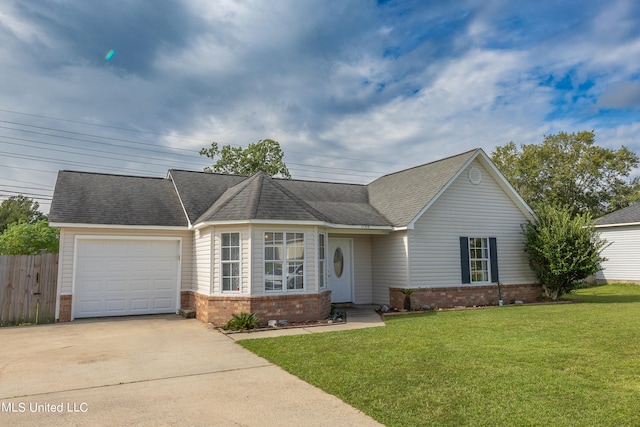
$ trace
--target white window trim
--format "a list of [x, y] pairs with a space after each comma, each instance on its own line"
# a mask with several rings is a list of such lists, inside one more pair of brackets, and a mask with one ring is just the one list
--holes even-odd
[[[303, 293], [307, 291], [307, 246], [306, 248], [307, 237], [306, 232], [298, 230], [265, 230], [262, 234], [262, 254], [263, 276], [262, 280], [263, 292], [267, 294]], [[276, 261], [272, 260], [268, 260], [264, 257], [266, 245], [264, 236], [270, 233], [279, 233], [283, 234], [283, 256], [286, 256], [286, 235], [295, 233], [303, 235], [303, 246], [304, 256], [302, 261], [303, 275], [303, 285], [302, 289], [287, 289], [286, 283], [287, 277], [286, 272], [288, 272], [289, 262], [286, 258]], [[281, 274], [282, 274], [282, 289], [266, 290], [266, 270], [264, 267], [267, 262], [282, 262], [283, 266]]]
[[[219, 292], [226, 294], [241, 294], [243, 289], [242, 270], [242, 233], [239, 231], [222, 231], [218, 233], [219, 249]], [[239, 258], [237, 261], [233, 260], [223, 260], [222, 250], [223, 248], [223, 234], [238, 234], [239, 242]], [[224, 285], [223, 264], [228, 263], [232, 263], [234, 262], [238, 262], [239, 274], [238, 278], [239, 282], [239, 290], [224, 290]]]
[[[328, 287], [327, 279], [328, 281], [327, 266], [328, 240], [327, 233], [322, 232], [318, 232], [318, 241], [317, 248], [318, 254], [317, 258], [318, 278], [318, 289], [324, 289]], [[324, 258], [320, 258], [320, 236], [323, 236], [324, 246]], [[323, 279], [320, 285], [320, 275]], [[323, 262], [323, 268], [321, 268], [321, 262]]]
[[[478, 284], [487, 284], [491, 283], [491, 257], [490, 242], [489, 237], [484, 237], [470, 236], [468, 237], [469, 259], [469, 265], [470, 283], [471, 285]], [[475, 261], [486, 261], [487, 265], [487, 281], [473, 281], [474, 275], [473, 262]], [[482, 239], [486, 244], [487, 258], [476, 258], [472, 257], [472, 251], [471, 240], [473, 239]], [[482, 249], [486, 249], [484, 245]]]

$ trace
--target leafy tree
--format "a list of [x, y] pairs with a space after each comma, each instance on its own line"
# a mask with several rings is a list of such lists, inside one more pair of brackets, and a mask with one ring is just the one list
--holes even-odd
[[218, 156], [221, 158], [211, 167], [206, 167], [204, 171], [228, 174], [251, 175], [259, 171], [262, 171], [271, 176], [279, 175], [285, 178], [292, 178], [283, 160], [284, 155], [278, 142], [270, 139], [265, 139], [249, 145], [246, 149], [226, 145], [219, 149], [218, 144], [213, 142], [210, 148], [202, 148], [199, 153], [209, 158], [214, 159]]
[[33, 224], [22, 222], [11, 224], [0, 236], [0, 255], [29, 255], [38, 254], [41, 249], [45, 249], [48, 253], [57, 253], [59, 250], [59, 229], [50, 227], [46, 220], [41, 220]]
[[524, 199], [528, 203], [535, 209], [543, 205], [556, 204], [563, 206], [570, 206], [573, 214], [589, 212], [594, 218], [629, 205], [640, 198], [640, 178], [629, 179], [630, 171], [639, 165], [639, 156], [623, 146], [617, 150], [602, 148], [594, 144], [595, 136], [594, 132], [583, 131], [576, 133], [568, 134], [564, 132], [546, 136], [541, 144], [523, 144], [519, 149], [514, 142], [496, 148], [491, 155], [493, 162]]
[[32, 199], [19, 194], [18, 196], [13, 196], [6, 199], [0, 204], [0, 233], [7, 229], [10, 224], [22, 221], [31, 224], [35, 223], [41, 220], [46, 220], [46, 216], [38, 210], [39, 204]]
[[566, 207], [562, 208], [552, 205], [541, 205], [537, 212], [537, 222], [529, 222], [523, 225], [523, 234], [525, 238], [525, 250], [529, 257], [529, 263], [541, 284], [547, 297], [555, 300], [562, 295], [578, 287], [583, 280], [600, 270], [600, 263], [606, 260], [600, 254], [607, 244], [596, 231], [589, 213], [573, 215], [570, 209]]

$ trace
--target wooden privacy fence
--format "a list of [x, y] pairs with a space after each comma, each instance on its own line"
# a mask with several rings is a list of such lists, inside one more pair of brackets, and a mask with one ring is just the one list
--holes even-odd
[[58, 264], [58, 254], [45, 253], [37, 255], [0, 256], [0, 325], [12, 325], [24, 323], [47, 323], [55, 321], [55, 310]]

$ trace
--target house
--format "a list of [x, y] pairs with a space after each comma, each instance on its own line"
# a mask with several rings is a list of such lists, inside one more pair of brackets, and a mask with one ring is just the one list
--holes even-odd
[[502, 285], [503, 300], [534, 300], [541, 292], [524, 252], [520, 225], [535, 216], [480, 148], [451, 157], [380, 177], [367, 185], [276, 179], [259, 172], [251, 177], [176, 170], [170, 170], [165, 178], [136, 177], [68, 171], [59, 171], [50, 213], [50, 225], [61, 228], [57, 310], [56, 315], [61, 322], [86, 317], [176, 312], [179, 308], [195, 310], [199, 320], [221, 325], [238, 312], [255, 312], [261, 319], [316, 320], [328, 316], [332, 303], [389, 304], [402, 308], [402, 288], [414, 288], [413, 305], [427, 304], [438, 307], [498, 304], [498, 280]]
[[596, 221], [596, 229], [600, 234], [602, 238], [606, 239], [609, 245], [603, 250], [602, 255], [607, 259], [602, 264], [603, 269], [596, 274], [596, 280], [600, 283], [623, 282], [640, 283], [640, 268], [638, 248], [640, 241], [640, 203], [632, 205], [609, 214]]

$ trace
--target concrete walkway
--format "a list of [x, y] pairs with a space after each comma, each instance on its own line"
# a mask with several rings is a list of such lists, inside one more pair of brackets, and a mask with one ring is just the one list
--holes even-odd
[[266, 338], [282, 336], [318, 333], [331, 332], [384, 326], [385, 324], [375, 310], [379, 306], [375, 305], [359, 305], [338, 310], [347, 312], [347, 322], [323, 326], [296, 327], [292, 328], [282, 328], [244, 333], [237, 333], [226, 335], [234, 341], [249, 339]]
[[[316, 388], [239, 346], [227, 336], [195, 319], [184, 319], [175, 315], [80, 320], [65, 324], [0, 328], [0, 425], [23, 426], [45, 425], [50, 426], [84, 425], [99, 426], [127, 425], [150, 426], [380, 426], [377, 422], [339, 399]], [[360, 322], [355, 311], [346, 328], [368, 323], [367, 316]]]

